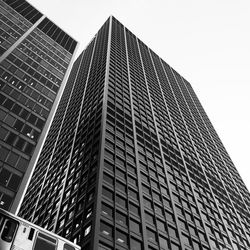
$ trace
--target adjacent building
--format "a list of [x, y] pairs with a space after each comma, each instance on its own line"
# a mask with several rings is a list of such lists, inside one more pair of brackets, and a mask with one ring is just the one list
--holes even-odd
[[76, 41], [26, 1], [12, 0], [0, 0], [0, 207], [14, 212], [17, 208], [28, 181], [33, 171], [34, 166], [55, 110], [66, 82], [66, 77], [69, 72], [69, 67], [72, 63], [71, 60], [77, 45]]
[[101, 28], [86, 48], [75, 61], [61, 100], [39, 158], [33, 175], [22, 204], [19, 215], [82, 246], [82, 249], [116, 250], [167, 250], [205, 250], [214, 249], [246, 250], [250, 248], [250, 196], [248, 191], [214, 129], [191, 86], [187, 81], [118, 21], [114, 17], [110, 17]]

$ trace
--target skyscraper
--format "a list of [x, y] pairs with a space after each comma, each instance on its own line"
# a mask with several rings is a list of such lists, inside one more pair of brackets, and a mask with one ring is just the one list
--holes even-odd
[[83, 250], [94, 249], [107, 250], [116, 249], [147, 250], [166, 249], [177, 250], [200, 249], [204, 250], [215, 249], [247, 250], [250, 246], [249, 213], [250, 198], [249, 193], [203, 109], [191, 86], [187, 81], [118, 21], [114, 17], [110, 17], [75, 62], [37, 164], [19, 213], [22, 217], [59, 234], [81, 245]]
[[66, 82], [65, 79], [69, 72], [72, 56], [76, 47], [77, 42], [27, 2], [23, 0], [0, 0], [0, 207], [12, 211], [16, 210], [31, 174], [40, 150], [52, 119], [54, 111], [57, 105]]

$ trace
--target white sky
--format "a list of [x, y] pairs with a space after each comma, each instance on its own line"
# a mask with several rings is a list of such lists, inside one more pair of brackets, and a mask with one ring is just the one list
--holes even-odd
[[250, 0], [244, 0], [148, 0], [29, 0], [30, 3], [58, 25], [70, 35], [80, 42], [78, 54], [82, 51], [109, 16], [113, 15], [162, 58], [190, 82], [234, 163], [248, 188], [250, 191], [250, 167], [248, 142], [250, 142], [250, 78], [249, 74], [250, 64]]

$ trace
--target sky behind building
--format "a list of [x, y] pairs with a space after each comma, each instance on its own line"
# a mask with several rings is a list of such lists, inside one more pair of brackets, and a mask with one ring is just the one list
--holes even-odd
[[99, 28], [109, 15], [114, 15], [127, 27], [191, 83], [195, 91], [225, 146], [248, 188], [250, 189], [249, 151], [248, 142], [250, 138], [250, 119], [249, 114], [250, 100], [249, 96], [250, 90], [250, 77], [248, 72], [250, 65], [250, 50], [249, 46], [250, 40], [249, 30], [250, 16], [250, 3], [246, 0], [239, 1], [227, 0], [205, 2], [196, 0], [186, 1], [182, 0], [172, 1], [156, 0], [158, 1], [140, 0], [135, 1], [109, 0], [104, 1], [98, 0], [75, 0], [71, 1], [61, 0], [42, 0], [30, 0], [29, 2], [49, 17], [67, 32], [80, 42], [78, 54], [84, 49]]

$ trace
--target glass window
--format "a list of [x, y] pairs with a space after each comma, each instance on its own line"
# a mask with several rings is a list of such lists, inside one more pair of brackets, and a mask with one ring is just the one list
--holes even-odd
[[18, 224], [14, 221], [10, 219], [6, 219], [5, 222], [3, 230], [1, 235], [1, 239], [5, 241], [10, 242], [12, 241]]
[[35, 245], [34, 250], [45, 250], [43, 249], [50, 250], [56, 250], [56, 239], [53, 238], [44, 234], [40, 233], [39, 233], [37, 237]]
[[159, 236], [159, 239], [160, 247], [164, 249], [169, 249], [168, 246], [168, 244], [167, 239], [166, 239], [161, 236]]
[[116, 181], [116, 188], [125, 193], [126, 193], [126, 185], [118, 181]]
[[154, 241], [155, 243], [157, 238], [156, 237], [156, 233], [148, 228], [147, 229], [147, 236], [149, 241]]
[[143, 198], [143, 202], [145, 207], [152, 209], [152, 202], [148, 199], [144, 197]]
[[141, 234], [141, 228], [140, 223], [132, 219], [131, 218], [129, 224], [130, 222], [130, 230], [138, 234]]
[[10, 173], [6, 168], [5, 170], [4, 167], [0, 173], [0, 183], [5, 186], [6, 186], [8, 182], [11, 175], [11, 171]]
[[85, 228], [84, 233], [84, 237], [88, 235], [91, 231], [91, 225], [89, 225]]
[[112, 207], [107, 205], [107, 204], [102, 203], [102, 209], [101, 207], [102, 211], [101, 209], [103, 215], [113, 217], [113, 208]]
[[16, 120], [15, 118], [9, 115], [6, 116], [8, 117], [6, 117], [4, 122], [10, 126], [13, 126]]
[[16, 191], [18, 189], [21, 179], [21, 177], [17, 176], [19, 175], [13, 174], [12, 175], [8, 184], [8, 187]]
[[113, 237], [113, 230], [112, 226], [111, 226], [106, 223], [101, 221], [100, 226], [100, 232], [104, 235], [109, 237]]
[[102, 194], [109, 199], [112, 200], [114, 199], [113, 194], [113, 192], [104, 187], [103, 186]]
[[116, 233], [116, 241], [120, 243], [120, 244], [127, 245], [127, 243], [128, 239], [127, 234], [124, 233], [119, 230], [117, 230]]
[[157, 218], [156, 224], [157, 222], [157, 228], [162, 231], [166, 231], [166, 229], [164, 221], [162, 221], [158, 219]]
[[114, 166], [110, 163], [105, 160], [104, 161], [104, 167], [112, 172], [114, 172]]
[[69, 245], [70, 244], [64, 244], [64, 246], [63, 250], [75, 250], [75, 248], [74, 247]]
[[152, 224], [156, 224], [154, 222], [154, 216], [146, 212], [145, 211], [145, 215], [146, 221]]
[[131, 238], [130, 243], [130, 249], [133, 250], [142, 250], [142, 246], [141, 242], [138, 242], [140, 241], [133, 239], [135, 238]]
[[129, 188], [128, 191], [129, 196], [130, 196], [136, 200], [138, 200], [138, 193], [133, 190]]
[[9, 195], [4, 194], [1, 199], [0, 202], [0, 208], [2, 208], [8, 210], [12, 202], [12, 197], [8, 196]]
[[103, 175], [104, 182], [105, 181], [111, 185], [113, 186], [114, 185], [114, 181], [113, 177], [105, 173]]
[[118, 195], [116, 197], [116, 202], [124, 208], [128, 207], [127, 206], [126, 203], [126, 199]]
[[98, 248], [98, 250], [113, 250], [113, 248], [103, 243], [99, 243]]
[[123, 214], [118, 211], [116, 211], [116, 221], [120, 224], [125, 225], [123, 226], [127, 226], [127, 216]]
[[171, 243], [171, 248], [169, 249], [174, 250], [180, 250], [180, 247], [174, 243], [172, 241]]
[[139, 209], [139, 207], [131, 203], [129, 205], [129, 210], [137, 215], [139, 215], [140, 214]]
[[171, 237], [176, 238], [177, 236], [177, 234], [176, 229], [170, 226], [168, 228], [169, 234]]

